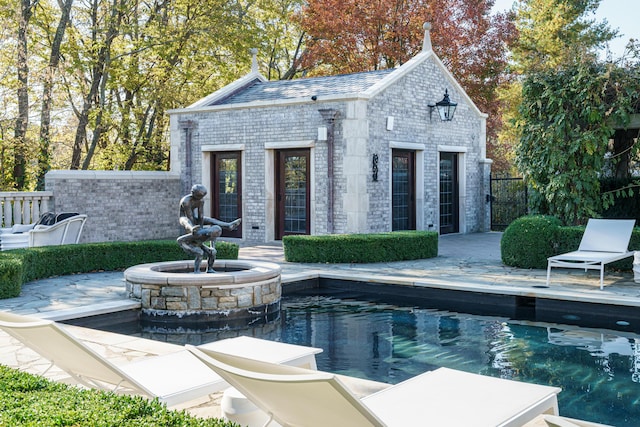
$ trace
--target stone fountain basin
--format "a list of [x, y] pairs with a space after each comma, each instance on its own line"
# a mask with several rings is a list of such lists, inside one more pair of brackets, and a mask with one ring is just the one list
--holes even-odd
[[[127, 282], [137, 283], [180, 286], [185, 285], [199, 285], [203, 286], [221, 284], [227, 285], [234, 284], [242, 284], [271, 279], [280, 276], [281, 268], [278, 264], [266, 262], [243, 260], [216, 260], [214, 264], [215, 273], [207, 273], [203, 270], [196, 275], [193, 271], [194, 262], [190, 260], [177, 261], [143, 264], [131, 267], [125, 270], [124, 277]], [[202, 268], [206, 269], [206, 263], [202, 262]]]
[[[124, 271], [127, 292], [131, 298], [140, 300], [142, 308], [141, 316], [149, 321], [167, 323], [182, 319], [186, 319], [192, 322], [218, 321], [224, 319], [256, 319], [280, 310], [281, 286], [281, 269], [278, 264], [266, 262], [243, 260], [216, 260], [214, 267], [217, 273], [207, 273], [203, 271], [197, 274], [193, 272], [193, 260], [178, 261], [143, 264], [132, 267]], [[206, 262], [201, 266], [206, 268]]]

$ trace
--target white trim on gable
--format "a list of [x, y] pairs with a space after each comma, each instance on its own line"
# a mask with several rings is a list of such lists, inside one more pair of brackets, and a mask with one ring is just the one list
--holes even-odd
[[361, 95], [372, 98], [380, 93], [406, 75], [412, 71], [417, 67], [430, 58], [433, 58], [437, 67], [441, 70], [446, 79], [454, 86], [457, 92], [462, 95], [465, 101], [479, 117], [487, 118], [488, 114], [482, 112], [471, 99], [461, 85], [457, 81], [434, 52], [431, 50], [418, 54], [399, 67], [393, 72], [372, 86]]
[[167, 114], [187, 114], [200, 113], [229, 110], [237, 110], [259, 108], [265, 108], [282, 106], [301, 105], [308, 105], [312, 102], [318, 104], [325, 102], [345, 102], [363, 100], [369, 100], [369, 97], [364, 97], [362, 94], [352, 94], [320, 97], [315, 101], [311, 101], [306, 97], [280, 100], [258, 101], [247, 102], [245, 103], [213, 105], [198, 106], [194, 107], [194, 105], [184, 108], [167, 110]]
[[357, 93], [319, 97], [312, 101], [307, 97], [279, 100], [257, 101], [236, 104], [210, 105], [240, 90], [245, 86], [257, 79], [263, 82], [269, 81], [261, 73], [254, 71], [228, 85], [184, 108], [168, 110], [166, 114], [185, 114], [197, 112], [203, 112], [280, 106], [289, 105], [340, 101], [369, 100], [385, 90], [424, 62], [432, 58], [437, 66], [456, 91], [479, 117], [487, 119], [488, 115], [480, 110], [434, 52], [429, 49], [418, 54], [363, 92]]
[[205, 106], [226, 97], [239, 90], [256, 79], [266, 83], [267, 80], [261, 73], [254, 71], [241, 78], [223, 87], [209, 95], [199, 100], [187, 107], [188, 109], [192, 109]]
[[449, 71], [440, 60], [437, 55], [433, 54], [433, 57], [436, 61], [436, 63], [451, 83], [464, 98], [474, 112], [478, 115], [483, 118], [488, 118], [488, 114], [481, 111], [471, 99], [463, 88]]

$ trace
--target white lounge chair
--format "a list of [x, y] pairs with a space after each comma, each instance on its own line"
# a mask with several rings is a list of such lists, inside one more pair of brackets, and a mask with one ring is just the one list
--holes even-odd
[[520, 426], [543, 413], [557, 414], [557, 395], [559, 388], [530, 384], [466, 373], [459, 371], [443, 368], [423, 374], [360, 399], [354, 395], [338, 376], [330, 373], [272, 364], [201, 349], [187, 345], [186, 348], [248, 398], [274, 421], [282, 426], [326, 427], [381, 426], [400, 427], [420, 425], [429, 426], [468, 427]]
[[524, 425], [523, 427], [612, 427], [612, 426], [596, 423], [553, 415], [544, 414], [537, 417], [532, 421]]
[[634, 255], [633, 251], [628, 251], [628, 246], [636, 220], [594, 219], [589, 219], [578, 250], [548, 258], [547, 279], [547, 287], [550, 282], [550, 276], [552, 267], [568, 268], [591, 269], [600, 271], [600, 289], [603, 289], [604, 270], [606, 264], [627, 258]]
[[41, 216], [39, 220], [35, 223], [22, 225], [23, 224], [17, 224], [10, 228], [1, 229], [0, 240], [1, 250], [6, 250], [30, 247], [48, 246], [72, 244], [78, 244], [87, 216], [75, 213], [65, 212], [58, 214], [47, 212]]
[[50, 226], [40, 225], [36, 225], [33, 230], [28, 232], [29, 238], [29, 247], [52, 246], [70, 244], [77, 244], [80, 238], [81, 234], [87, 215], [75, 215], [61, 220]]
[[[185, 349], [170, 354], [148, 358], [139, 361], [117, 366], [77, 339], [62, 326], [52, 321], [5, 312], [0, 312], [0, 328], [33, 350], [51, 363], [47, 370], [55, 365], [64, 371], [78, 383], [88, 387], [128, 394], [138, 394], [152, 398], [157, 397], [160, 401], [172, 406], [224, 389], [229, 386], [224, 380]], [[291, 345], [250, 338], [224, 340], [208, 344], [212, 348], [216, 348], [231, 354], [253, 350], [252, 356], [278, 363], [297, 363], [296, 354], [300, 356], [301, 363], [309, 363], [306, 355], [318, 353], [320, 349]], [[281, 346], [283, 352], [278, 351]]]

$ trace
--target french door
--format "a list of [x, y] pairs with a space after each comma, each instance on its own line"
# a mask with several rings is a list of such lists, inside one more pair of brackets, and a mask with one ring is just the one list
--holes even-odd
[[[212, 176], [211, 190], [212, 212], [211, 216], [218, 219], [226, 222], [230, 222], [240, 217], [242, 212], [241, 165], [241, 152], [220, 152], [212, 154], [211, 164]], [[222, 236], [242, 238], [242, 224], [234, 231], [223, 230]]]
[[440, 212], [439, 218], [440, 224], [440, 234], [459, 233], [459, 192], [458, 169], [458, 154], [449, 152], [441, 152], [439, 166], [440, 172], [439, 176], [440, 182], [439, 188]]
[[276, 152], [276, 171], [275, 175], [276, 203], [275, 217], [276, 221], [276, 239], [280, 240], [284, 235], [305, 234], [310, 234], [310, 151], [306, 149], [297, 149], [295, 150], [280, 150]]
[[407, 230], [415, 230], [416, 226], [415, 183], [415, 152], [404, 150], [392, 150], [392, 231]]

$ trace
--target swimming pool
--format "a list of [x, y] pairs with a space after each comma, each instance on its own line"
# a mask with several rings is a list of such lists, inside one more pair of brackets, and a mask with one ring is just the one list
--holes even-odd
[[198, 331], [183, 330], [167, 331], [158, 328], [144, 329], [136, 322], [91, 327], [179, 343], [199, 344], [242, 334], [297, 344], [319, 347], [325, 351], [317, 356], [318, 369], [392, 383], [396, 383], [423, 372], [441, 366], [492, 376], [563, 387], [558, 399], [562, 415], [623, 427], [639, 425], [640, 415], [640, 334], [601, 329], [589, 329], [557, 324], [521, 321], [495, 316], [481, 316], [437, 310], [421, 305], [383, 302], [371, 294], [337, 293], [333, 290], [316, 289], [285, 296], [280, 317], [272, 322], [243, 329]]

